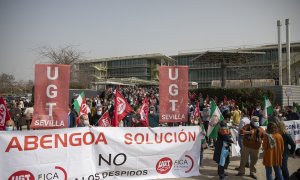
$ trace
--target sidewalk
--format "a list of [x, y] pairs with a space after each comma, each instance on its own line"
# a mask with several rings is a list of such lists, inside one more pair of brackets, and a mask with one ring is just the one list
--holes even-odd
[[[197, 179], [210, 180], [214, 180], [219, 179], [218, 175], [217, 174], [217, 164], [212, 160], [213, 156], [213, 150], [209, 148], [204, 151], [203, 167], [200, 168], [200, 171], [201, 175], [196, 177], [182, 178], [179, 179], [184, 180], [190, 180]], [[247, 167], [246, 170], [245, 176], [235, 176], [238, 172], [238, 171], [234, 169], [239, 166], [240, 161], [240, 157], [233, 157], [235, 158], [230, 158], [230, 163], [228, 168], [225, 172], [229, 175], [227, 179], [232, 180], [246, 179], [248, 180], [252, 179], [249, 175], [249, 170]], [[261, 156], [258, 161], [256, 165], [257, 173], [256, 172], [257, 178], [258, 180], [262, 180], [266, 179], [265, 172], [265, 168], [263, 164], [262, 163], [262, 156]], [[300, 168], [300, 158], [296, 157], [295, 159], [291, 157], [288, 162], [288, 166], [290, 175], [294, 172], [299, 168]], [[175, 179], [169, 179], [172, 180], [177, 180]], [[274, 174], [273, 177], [274, 179]]]

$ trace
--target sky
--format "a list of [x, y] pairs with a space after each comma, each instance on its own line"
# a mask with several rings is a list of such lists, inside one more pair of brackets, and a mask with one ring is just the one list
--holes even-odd
[[282, 20], [282, 42], [285, 42], [285, 27], [284, 22], [285, 18], [290, 18], [290, 42], [300, 42], [300, 0], [294, 0], [184, 0], [109, 0], [105, 1], [99, 0], [80, 1], [76, 0], [0, 0], [0, 72], [14, 75], [17, 80], [34, 80], [34, 64], [48, 62], [46, 58], [40, 56], [36, 49], [43, 47], [58, 48], [70, 45], [76, 50], [83, 53], [84, 59], [91, 59], [155, 53], [161, 53], [165, 55], [174, 55], [185, 52], [202, 51], [209, 49], [219, 50], [223, 48], [235, 48], [247, 46], [256, 46], [277, 43], [277, 20]]

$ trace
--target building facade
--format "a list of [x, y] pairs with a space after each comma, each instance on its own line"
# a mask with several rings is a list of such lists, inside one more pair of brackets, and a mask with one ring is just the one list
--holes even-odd
[[[117, 81], [124, 78], [135, 78], [146, 84], [149, 81], [158, 81], [158, 68], [162, 65], [185, 65], [189, 66], [189, 82], [198, 83], [198, 88], [205, 87], [251, 87], [271, 85], [278, 85], [279, 76], [278, 61], [278, 47], [276, 44], [250, 48], [242, 48], [225, 50], [183, 53], [169, 57], [161, 54], [151, 54], [97, 59], [89, 60], [76, 63], [72, 71], [72, 77], [73, 81], [79, 82], [91, 87], [91, 84], [112, 81]], [[299, 85], [300, 69], [300, 43], [291, 43], [291, 79], [292, 85]], [[287, 84], [286, 68], [286, 52], [284, 44], [282, 50], [283, 60], [282, 64], [283, 72], [283, 85]]]

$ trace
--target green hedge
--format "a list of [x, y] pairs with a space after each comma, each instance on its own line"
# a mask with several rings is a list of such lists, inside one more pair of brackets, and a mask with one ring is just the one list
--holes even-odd
[[203, 98], [205, 99], [207, 95], [211, 98], [217, 97], [218, 99], [218, 103], [224, 99], [224, 96], [226, 96], [228, 100], [233, 99], [235, 100], [237, 105], [240, 107], [251, 108], [255, 108], [257, 104], [260, 104], [263, 108], [264, 102], [264, 96], [267, 96], [274, 107], [275, 95], [272, 91], [260, 88], [245, 88], [235, 89], [215, 88], [200, 88], [202, 89], [198, 89], [190, 90], [191, 93], [195, 92], [197, 99], [200, 92], [201, 93]]

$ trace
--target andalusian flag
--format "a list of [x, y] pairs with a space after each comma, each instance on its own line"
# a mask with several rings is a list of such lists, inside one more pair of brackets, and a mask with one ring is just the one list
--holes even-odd
[[268, 123], [268, 116], [272, 115], [272, 114], [274, 110], [267, 96], [264, 96], [264, 109], [263, 113], [264, 117], [262, 119], [262, 126], [266, 126]]
[[74, 103], [74, 107], [77, 113], [78, 114], [79, 114], [80, 108], [82, 103], [85, 98], [84, 92], [81, 92], [81, 93], [74, 102], [73, 105]]
[[210, 119], [207, 135], [212, 138], [215, 139], [216, 139], [218, 135], [219, 123], [220, 122], [224, 120], [224, 118], [218, 107], [214, 101], [212, 99], [211, 103], [210, 114]]

